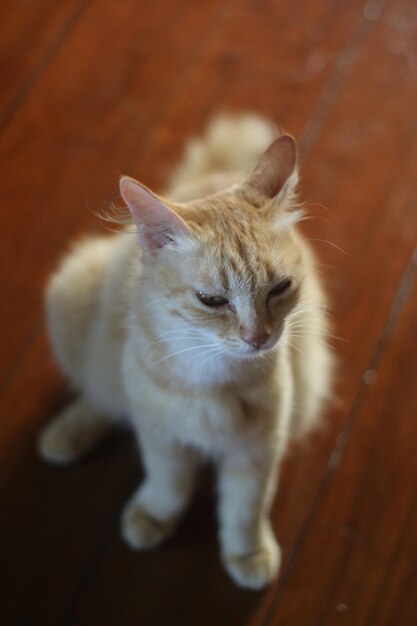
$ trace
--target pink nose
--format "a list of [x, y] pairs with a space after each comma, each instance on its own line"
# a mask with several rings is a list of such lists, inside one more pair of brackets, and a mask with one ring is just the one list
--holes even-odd
[[268, 340], [270, 337], [271, 333], [269, 332], [264, 332], [264, 333], [256, 335], [252, 335], [242, 336], [243, 340], [247, 343], [251, 345], [256, 349], [260, 349]]

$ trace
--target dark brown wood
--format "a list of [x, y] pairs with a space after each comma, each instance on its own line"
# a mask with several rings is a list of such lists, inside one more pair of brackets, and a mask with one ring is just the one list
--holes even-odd
[[[413, 287], [414, 264], [409, 265], [417, 235], [415, 180], [416, 15], [413, 0], [391, 0], [388, 4], [328, 1], [291, 3], [260, 2], [153, 3], [128, 0], [120, 3], [90, 2], [75, 21], [70, 4], [41, 23], [39, 40], [24, 41], [24, 25], [16, 29], [5, 49], [21, 64], [17, 85], [23, 85], [36, 65], [40, 74], [4, 128], [0, 150], [4, 210], [1, 217], [2, 340], [0, 374], [2, 378], [0, 447], [1, 547], [0, 620], [2, 624], [196, 624], [234, 624], [247, 626], [325, 624], [343, 620], [350, 624], [411, 624], [416, 621], [414, 540], [416, 508], [413, 490], [417, 470], [412, 453], [415, 437], [413, 380], [417, 371], [412, 341], [416, 299], [407, 300], [407, 288]], [[118, 172], [133, 174], [151, 186], [162, 186], [187, 137], [201, 129], [215, 111], [253, 109], [271, 117], [299, 137], [304, 161], [303, 193], [311, 202], [315, 219], [305, 225], [307, 236], [315, 241], [334, 305], [335, 333], [347, 341], [333, 341], [340, 356], [339, 404], [329, 414], [325, 429], [291, 454], [283, 468], [280, 492], [274, 507], [274, 523], [285, 552], [281, 581], [262, 595], [235, 589], [221, 569], [217, 553], [213, 483], [209, 476], [177, 536], [158, 552], [142, 555], [129, 551], [119, 538], [117, 516], [141, 475], [133, 441], [127, 434], [110, 439], [84, 462], [66, 471], [42, 465], [36, 458], [35, 441], [42, 423], [66, 402], [67, 393], [50, 356], [41, 324], [42, 286], [61, 249], [80, 231], [99, 228], [92, 212], [113, 197]], [[377, 381], [366, 393], [373, 374], [363, 375], [369, 369], [378, 369]], [[52, 50], [44, 66], [39, 59]]]

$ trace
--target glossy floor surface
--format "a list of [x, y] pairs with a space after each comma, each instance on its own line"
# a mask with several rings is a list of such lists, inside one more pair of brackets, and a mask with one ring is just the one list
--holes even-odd
[[[20, 0], [0, 6], [0, 152], [1, 204], [0, 221], [1, 349], [0, 372], [0, 623], [4, 625], [117, 625], [318, 626], [344, 624], [363, 626], [411, 626], [417, 623], [417, 287], [417, 5], [415, 0], [249, 0], [161, 1], [135, 0]], [[302, 163], [302, 193], [316, 219], [306, 223], [305, 230], [317, 249], [332, 302], [336, 351], [339, 356], [338, 401], [326, 417], [326, 425], [307, 445], [294, 447], [285, 464], [280, 489], [273, 508], [273, 524], [284, 550], [281, 578], [264, 593], [245, 592], [234, 587], [221, 568], [218, 556], [213, 489], [208, 476], [176, 537], [154, 554], [131, 552], [119, 538], [119, 512], [141, 476], [133, 439], [126, 433], [107, 441], [83, 462], [65, 470], [40, 463], [34, 446], [40, 429], [66, 401], [69, 393], [49, 353], [44, 330], [42, 294], [46, 278], [69, 241], [81, 233], [103, 231], [94, 213], [116, 198], [118, 173], [132, 174], [154, 188], [161, 187], [189, 137], [201, 131], [214, 112], [225, 110], [254, 110], [273, 119], [298, 138]]]

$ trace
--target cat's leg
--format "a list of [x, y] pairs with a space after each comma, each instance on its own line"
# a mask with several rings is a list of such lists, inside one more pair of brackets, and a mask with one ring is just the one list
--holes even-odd
[[39, 440], [39, 451], [42, 457], [47, 461], [59, 464], [68, 464], [76, 460], [87, 452], [107, 434], [114, 424], [110, 419], [97, 411], [83, 397], [68, 405], [43, 431]]
[[261, 589], [277, 575], [280, 563], [280, 549], [272, 531], [268, 515], [271, 500], [275, 491], [276, 484], [278, 456], [276, 452], [266, 452], [264, 456], [259, 454], [255, 456], [245, 451], [233, 451], [224, 458], [220, 466], [219, 483], [219, 497], [220, 537], [223, 563], [236, 584], [249, 588]]
[[198, 465], [198, 458], [196, 453], [175, 442], [160, 438], [158, 433], [147, 432], [140, 435], [143, 462], [146, 476], [144, 481], [124, 509], [122, 516], [122, 533], [124, 538], [130, 546], [136, 549], [148, 549], [157, 545], [173, 532], [180, 516], [186, 507], [191, 497]]

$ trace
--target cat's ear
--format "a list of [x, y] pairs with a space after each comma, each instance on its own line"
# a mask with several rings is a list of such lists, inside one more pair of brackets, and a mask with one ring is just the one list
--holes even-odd
[[164, 204], [160, 199], [144, 186], [129, 177], [122, 177], [120, 181], [120, 192], [129, 209], [137, 227], [137, 234], [141, 245], [146, 249], [154, 253], [165, 246], [176, 242], [179, 236], [186, 234], [187, 228], [185, 222], [177, 215], [175, 211]]
[[274, 198], [280, 194], [293, 190], [298, 182], [297, 159], [297, 149], [295, 140], [290, 134], [283, 134], [275, 140], [263, 154], [247, 180], [248, 183], [263, 195], [269, 198]]

